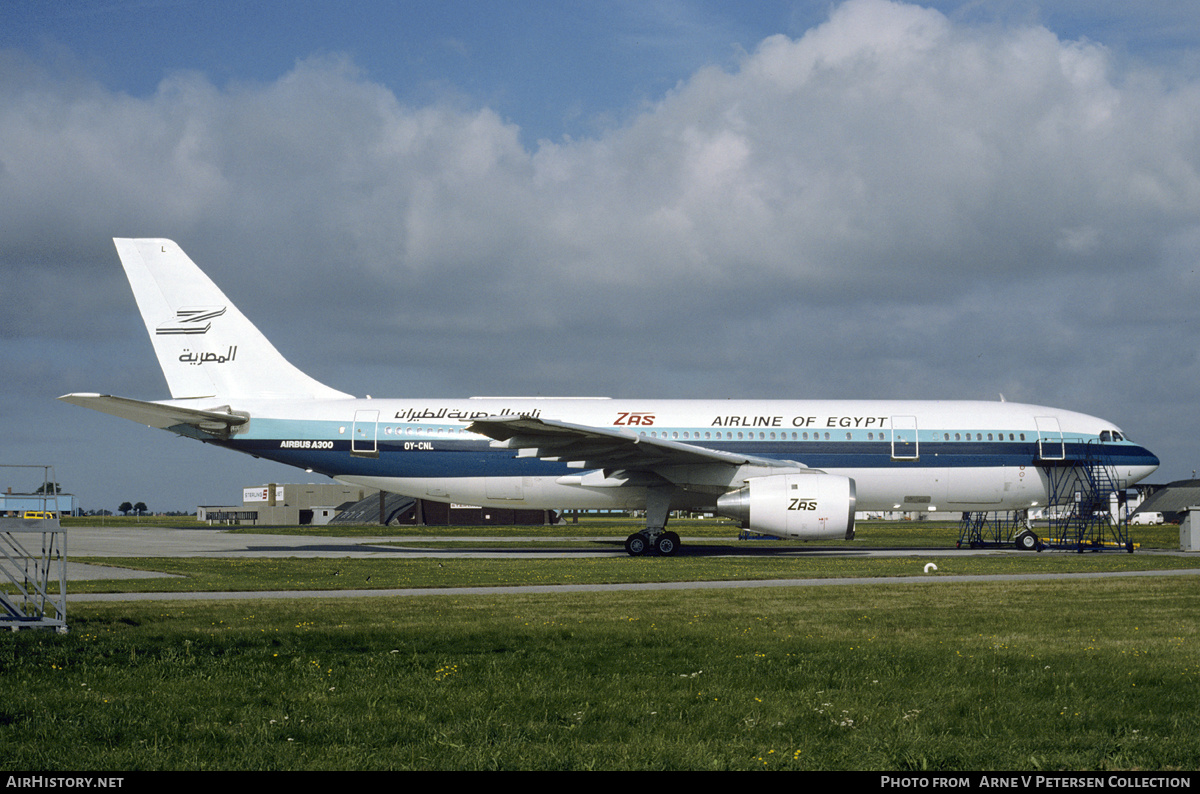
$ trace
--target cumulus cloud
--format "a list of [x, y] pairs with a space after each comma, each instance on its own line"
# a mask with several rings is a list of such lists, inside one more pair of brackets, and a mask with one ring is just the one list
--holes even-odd
[[[627, 126], [597, 139], [521, 148], [517, 129], [486, 108], [406, 107], [342, 58], [310, 58], [272, 84], [214, 87], [202, 74], [173, 74], [149, 97], [137, 99], [88, 85], [9, 81], [0, 120], [5, 142], [0, 200], [9, 211], [6, 261], [47, 247], [81, 258], [80, 240], [111, 234], [215, 235], [231, 242], [219, 251], [239, 268], [261, 268], [266, 276], [347, 270], [390, 298], [455, 280], [484, 312], [490, 294], [539, 325], [577, 321], [581, 302], [563, 298], [566, 317], [547, 304], [573, 288], [612, 289], [645, 310], [687, 290], [703, 305], [754, 306], [850, 299], [866, 285], [917, 301], [932, 287], [942, 302], [984, 283], [1070, 272], [1093, 275], [1123, 268], [1170, 232], [1193, 225], [1200, 199], [1194, 162], [1200, 105], [1194, 85], [1168, 91], [1136, 75], [1117, 77], [1101, 45], [1061, 41], [1041, 27], [985, 32], [955, 26], [937, 11], [879, 0], [853, 0], [835, 9], [829, 21], [795, 40], [780, 35], [765, 40], [733, 70], [703, 69]], [[606, 302], [588, 300], [587, 315], [606, 320]]]
[[[96, 279], [98, 295], [111, 297], [123, 288], [109, 236], [175, 237], [301, 367], [343, 389], [362, 393], [587, 392], [673, 396], [995, 396], [1051, 402], [1121, 417], [1122, 386], [1114, 403], [1103, 402], [1140, 349], [1162, 343], [1129, 315], [1127, 297], [1144, 313], [1157, 310], [1145, 296], [1161, 284], [1176, 300], [1194, 304], [1200, 209], [1200, 86], [1126, 63], [1119, 71], [1102, 43], [1063, 40], [1040, 25], [978, 28], [956, 23], [935, 10], [886, 0], [849, 0], [799, 38], [777, 35], [760, 42], [731, 67], [703, 68], [619, 127], [592, 138], [522, 144], [517, 124], [462, 101], [409, 106], [342, 56], [308, 58], [274, 82], [217, 86], [203, 73], [172, 74], [148, 97], [127, 96], [79, 77], [47, 74], [7, 53], [0, 88], [1, 268], [46, 298], [58, 285]], [[64, 324], [29, 308], [0, 324], [0, 338], [51, 336]], [[104, 311], [67, 300], [64, 308], [102, 324]], [[131, 302], [113, 299], [113, 311], [129, 312]]]

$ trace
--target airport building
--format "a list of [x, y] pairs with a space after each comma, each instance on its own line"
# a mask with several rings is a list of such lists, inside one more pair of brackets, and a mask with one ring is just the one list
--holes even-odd
[[196, 518], [211, 523], [229, 523], [291, 526], [328, 524], [344, 506], [358, 502], [376, 492], [372, 489], [335, 483], [321, 484], [273, 484], [243, 488], [241, 505], [199, 506]]
[[6, 492], [0, 494], [0, 516], [18, 516], [26, 512], [51, 511], [64, 515], [73, 515], [75, 510], [75, 495], [61, 493], [48, 496], [40, 494], [21, 494]]
[[326, 484], [273, 484], [243, 488], [241, 505], [200, 506], [197, 511], [197, 519], [211, 523], [228, 523], [284, 526], [338, 524], [423, 525], [444, 526], [517, 525], [540, 525], [558, 523], [559, 517], [555, 511], [487, 508], [468, 505], [448, 504], [392, 494], [365, 487], [330, 483]]
[[1161, 486], [1146, 486], [1143, 490], [1147, 492], [1145, 498], [1137, 509], [1139, 513], [1159, 513], [1166, 523], [1180, 523], [1186, 516], [1189, 508], [1200, 504], [1200, 479], [1175, 481]]

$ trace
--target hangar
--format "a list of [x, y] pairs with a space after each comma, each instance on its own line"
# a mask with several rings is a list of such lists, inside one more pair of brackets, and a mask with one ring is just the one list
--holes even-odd
[[1200, 504], [1200, 479], [1190, 479], [1171, 482], [1158, 488], [1148, 495], [1138, 508], [1137, 512], [1160, 512], [1167, 523], [1180, 523], [1187, 514], [1187, 508]]

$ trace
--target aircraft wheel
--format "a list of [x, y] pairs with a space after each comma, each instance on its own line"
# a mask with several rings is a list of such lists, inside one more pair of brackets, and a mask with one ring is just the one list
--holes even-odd
[[1020, 534], [1016, 539], [1016, 545], [1019, 550], [1030, 551], [1036, 550], [1038, 545], [1038, 538], [1031, 532], [1026, 531]]
[[677, 552], [680, 546], [680, 540], [678, 535], [673, 532], [665, 532], [660, 534], [655, 543], [655, 549], [660, 556], [674, 556]]
[[629, 536], [625, 542], [625, 549], [630, 556], [641, 556], [646, 554], [649, 548], [649, 544], [646, 536], [642, 533], [636, 533]]

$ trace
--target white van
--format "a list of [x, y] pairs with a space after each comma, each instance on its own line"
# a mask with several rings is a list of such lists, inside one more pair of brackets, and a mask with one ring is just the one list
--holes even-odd
[[1130, 525], [1157, 525], [1165, 523], [1161, 512], [1136, 512], [1129, 520]]

